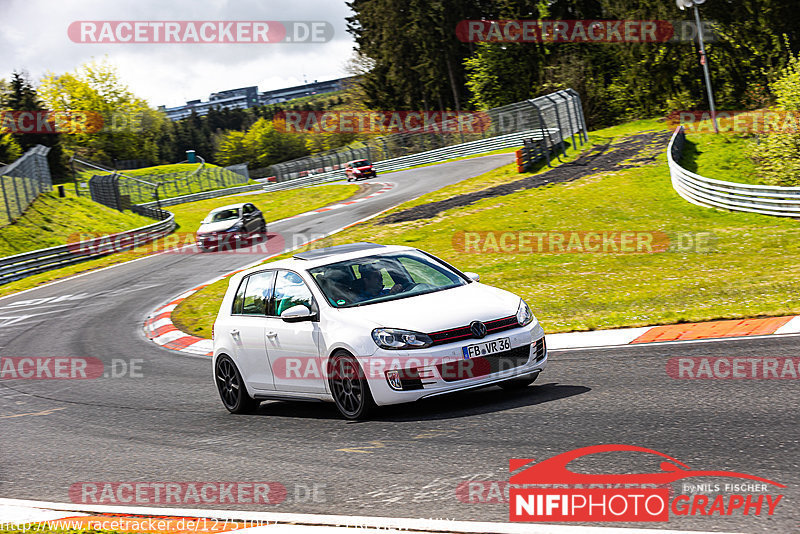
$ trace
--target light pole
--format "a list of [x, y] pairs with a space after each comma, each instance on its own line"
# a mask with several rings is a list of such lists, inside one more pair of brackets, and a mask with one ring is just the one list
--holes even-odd
[[701, 63], [703, 67], [711, 115], [715, 133], [719, 133], [712, 87], [708, 66], [708, 62], [704, 46], [703, 30], [700, 19], [698, 7], [697, 6], [703, 4], [707, 0], [676, 0], [677, 6], [682, 10], [693, 7], [696, 21], [698, 38], [700, 47], [701, 59]]

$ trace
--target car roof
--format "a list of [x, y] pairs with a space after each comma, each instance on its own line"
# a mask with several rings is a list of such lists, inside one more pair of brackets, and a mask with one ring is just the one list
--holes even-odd
[[339, 255], [346, 253], [378, 248], [384, 248], [386, 246], [369, 242], [358, 242], [356, 243], [346, 244], [310, 250], [296, 254], [292, 257], [302, 260], [310, 260], [326, 258]]
[[349, 164], [350, 164], [363, 161], [370, 161], [366, 158], [359, 158], [361, 159], [352, 160], [346, 163]]
[[[286, 259], [265, 263], [238, 273], [231, 278], [237, 280], [251, 273], [269, 269], [275, 269], [279, 268], [300, 271], [306, 270], [336, 262], [350, 260], [373, 255], [402, 251], [417, 250], [413, 247], [394, 245], [382, 245], [371, 243], [353, 243], [355, 244], [341, 245], [308, 251], [308, 253], [322, 251], [328, 251], [306, 259], [296, 257], [307, 253], [302, 253]], [[347, 249], [353, 245], [370, 245]]]
[[210, 213], [221, 211], [228, 209], [239, 209], [243, 207], [243, 206], [248, 203], [241, 203], [237, 204], [233, 204], [220, 207], [212, 209]]

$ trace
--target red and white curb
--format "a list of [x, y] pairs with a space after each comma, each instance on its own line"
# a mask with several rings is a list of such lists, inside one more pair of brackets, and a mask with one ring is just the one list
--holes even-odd
[[334, 204], [315, 210], [310, 211], [280, 220], [283, 221], [291, 220], [315, 214], [317, 214], [339, 209], [355, 204], [366, 201], [379, 195], [384, 194], [392, 189], [397, 185], [393, 182], [370, 182], [370, 184], [383, 186], [378, 191], [357, 199]]
[[212, 340], [187, 334], [176, 327], [171, 320], [171, 315], [174, 310], [181, 302], [194, 293], [204, 288], [211, 283], [223, 278], [223, 276], [183, 293], [166, 304], [161, 306], [151, 313], [145, 321], [144, 330], [147, 337], [157, 344], [165, 348], [191, 354], [211, 356], [213, 348]]
[[[694, 342], [758, 336], [789, 335], [800, 335], [800, 316], [724, 320], [668, 325], [550, 334], [546, 336], [549, 350], [567, 350], [625, 346], [647, 343], [682, 342]], [[247, 269], [289, 251], [288, 250], [256, 261], [244, 267], [210, 280], [175, 297], [150, 313], [144, 323], [145, 334], [155, 343], [165, 348], [195, 355], [209, 356], [213, 354], [212, 340], [191, 335], [182, 331], [172, 323], [171, 314], [181, 302], [198, 291], [217, 281]], [[391, 190], [396, 184], [390, 182], [374, 182], [383, 186], [379, 191], [353, 201], [348, 201], [307, 212], [280, 221], [285, 221], [344, 207], [367, 200]], [[387, 209], [328, 233], [325, 237], [378, 216], [392, 208]], [[314, 241], [310, 241], [296, 246], [293, 251]]]
[[[551, 334], [547, 335], [548, 350], [582, 349], [625, 346], [647, 343], [681, 342], [740, 338], [753, 336], [794, 335], [800, 334], [800, 316], [787, 316], [770, 318], [727, 320], [632, 328]], [[179, 330], [171, 321], [171, 313], [183, 300], [212, 283], [249, 267], [246, 267], [217, 278], [183, 293], [155, 310], [145, 321], [145, 334], [156, 343], [166, 348], [197, 355], [212, 356], [212, 340], [190, 335]]]
[[246, 530], [255, 533], [274, 534], [307, 532], [325, 534], [352, 533], [354, 528], [367, 532], [421, 533], [514, 534], [711, 534], [703, 532], [654, 529], [486, 522], [430, 519], [374, 517], [237, 511], [93, 505], [82, 505], [11, 499], [0, 499], [0, 526], [12, 530], [35, 531], [44, 523], [53, 528], [65, 528], [73, 530], [112, 530], [153, 534], [162, 532], [174, 534], [178, 532], [214, 533]]
[[800, 334], [800, 316], [786, 316], [782, 317], [709, 321], [704, 322], [642, 327], [553, 334], [547, 336], [548, 347], [550, 350], [612, 347], [647, 343], [690, 342], [730, 339], [755, 336], [792, 335]]

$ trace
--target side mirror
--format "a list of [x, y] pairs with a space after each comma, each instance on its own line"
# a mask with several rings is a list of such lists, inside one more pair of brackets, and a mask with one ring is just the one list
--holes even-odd
[[296, 305], [284, 310], [280, 315], [281, 319], [287, 322], [296, 322], [308, 320], [312, 320], [314, 316], [310, 309], [303, 305]]
[[479, 282], [480, 280], [480, 275], [476, 273], [472, 272], [464, 272], [465, 275], [470, 279], [475, 282]]

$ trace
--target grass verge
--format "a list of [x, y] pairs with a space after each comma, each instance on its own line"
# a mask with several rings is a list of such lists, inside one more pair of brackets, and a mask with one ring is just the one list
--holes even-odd
[[693, 134], [687, 135], [682, 157], [680, 161], [681, 166], [690, 171], [708, 178], [739, 183], [756, 184], [762, 184], [757, 173], [759, 168], [747, 154], [758, 141], [754, 136], [728, 133], [718, 134]]
[[[328, 204], [341, 201], [355, 194], [358, 189], [358, 185], [331, 185], [305, 189], [291, 190], [241, 196], [223, 197], [171, 206], [166, 209], [174, 213], [179, 226], [178, 231], [183, 233], [177, 236], [180, 243], [193, 242], [193, 233], [198, 228], [199, 223], [212, 208], [232, 203], [251, 202], [261, 209], [267, 222], [274, 221], [318, 208]], [[114, 254], [68, 267], [31, 276], [21, 280], [0, 286], [0, 296], [31, 288], [48, 282], [143, 257], [176, 244], [176, 237], [174, 234], [139, 248]], [[80, 198], [91, 205], [94, 210], [105, 207]], [[143, 222], [140, 226], [154, 223], [151, 219], [140, 217]], [[89, 227], [93, 233], [113, 233], [108, 230], [100, 231], [93, 227]], [[116, 210], [109, 210], [112, 214], [121, 215]], [[55, 244], [66, 244], [65, 239]], [[38, 247], [55, 245], [43, 245]]]
[[128, 212], [121, 212], [84, 198], [69, 194], [64, 198], [60, 198], [54, 191], [39, 196], [14, 223], [0, 228], [0, 256], [8, 256], [65, 244], [71, 235], [78, 233], [89, 232], [115, 233], [148, 225], [155, 222], [148, 218]]
[[[717, 319], [800, 314], [800, 243], [794, 238], [800, 225], [794, 220], [702, 208], [686, 202], [672, 190], [665, 156], [666, 144], [651, 149], [646, 157], [633, 159], [638, 166], [622, 171], [605, 170], [573, 182], [530, 189], [448, 210], [431, 219], [381, 225], [382, 216], [325, 239], [316, 246], [368, 241], [420, 247], [465, 270], [479, 272], [483, 282], [518, 293], [527, 300], [548, 332], [557, 332], [664, 324]], [[671, 249], [658, 253], [563, 253], [505, 252], [485, 246], [465, 251], [458, 238], [464, 231], [507, 233], [513, 237], [520, 232], [614, 232], [631, 231], [669, 238]], [[173, 318], [185, 331], [201, 335], [208, 334], [227, 283], [227, 279], [212, 285], [182, 302]], [[518, 178], [514, 164], [403, 204], [396, 211], [499, 182]], [[656, 121], [641, 121], [590, 133], [590, 145], [611, 141], [624, 143], [624, 136], [644, 130], [664, 130]]]

